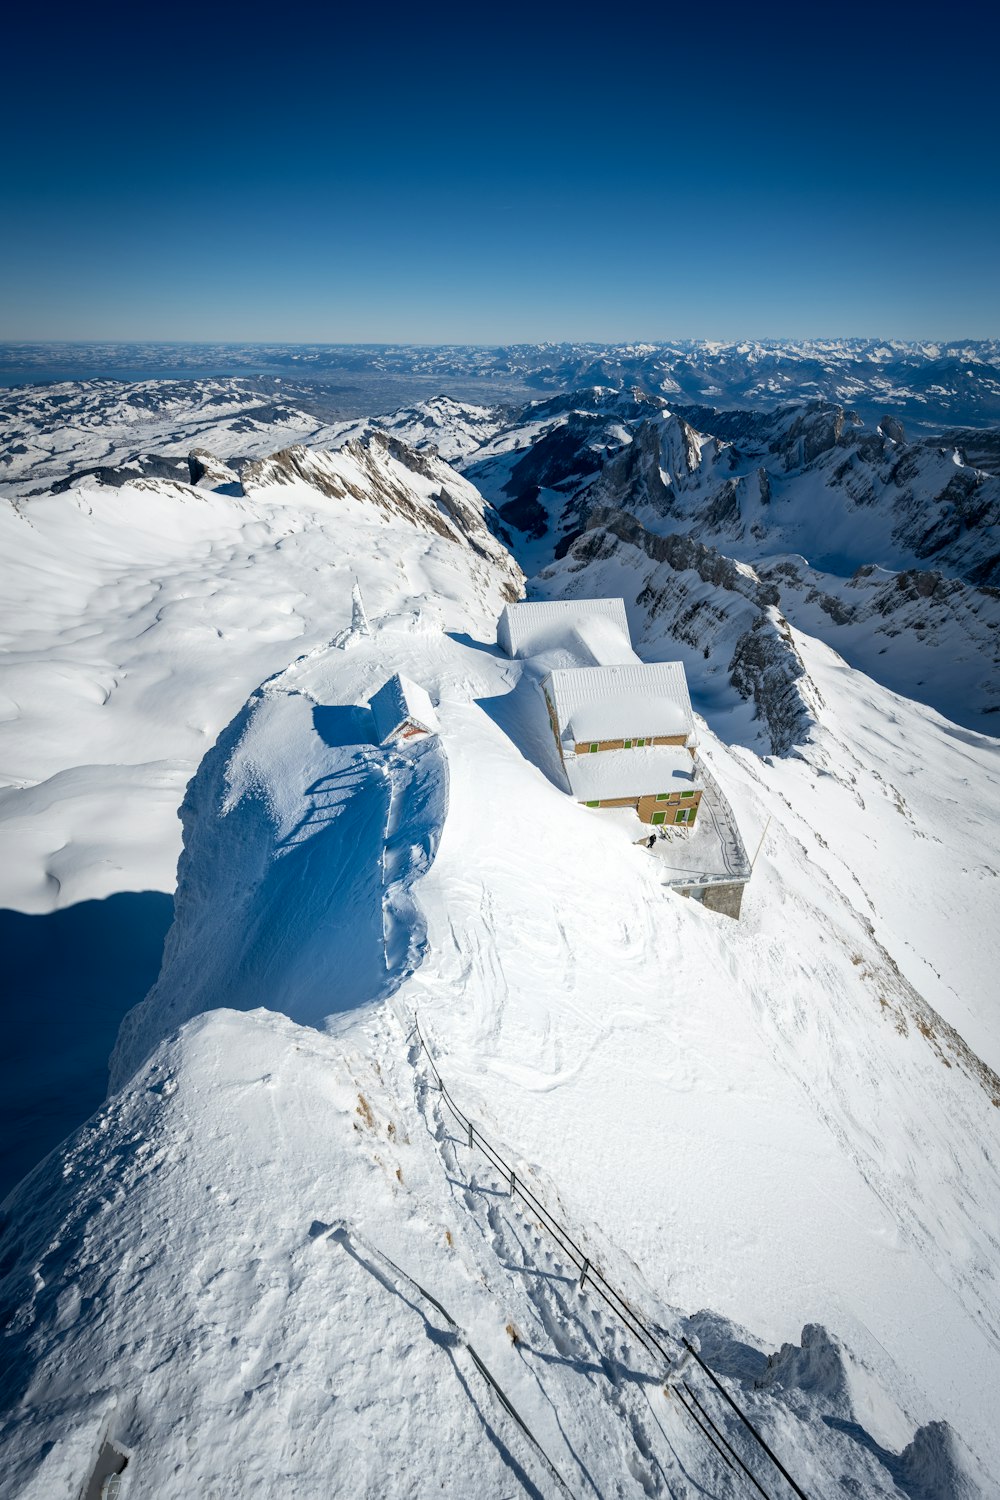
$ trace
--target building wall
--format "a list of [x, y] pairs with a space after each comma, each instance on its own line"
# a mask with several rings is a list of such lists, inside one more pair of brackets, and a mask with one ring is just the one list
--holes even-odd
[[558, 722], [555, 709], [549, 697], [547, 692], [544, 692], [545, 701], [549, 719], [561, 760], [565, 763], [565, 758], [559, 732]]
[[642, 823], [652, 824], [653, 813], [664, 812], [664, 826], [670, 826], [676, 823], [676, 814], [681, 811], [694, 810], [695, 816], [681, 826], [693, 826], [697, 816], [697, 809], [701, 799], [701, 792], [697, 791], [690, 797], [682, 799], [679, 793], [670, 793], [666, 801], [658, 799], [655, 795], [609, 799], [584, 803], [587, 807], [610, 808], [634, 807]]
[[638, 814], [641, 821], [651, 824], [653, 813], [664, 812], [664, 825], [668, 826], [676, 823], [676, 814], [681, 811], [694, 809], [694, 815], [684, 826], [694, 826], [702, 794], [699, 789], [691, 796], [683, 797], [678, 793], [670, 793], [665, 801], [653, 795], [645, 796], [638, 799]]
[[[590, 747], [596, 743], [599, 751], [620, 750], [626, 746], [624, 738], [611, 740], [575, 742], [574, 749], [577, 754], [593, 753]], [[643, 746], [672, 746], [685, 747], [687, 735], [648, 737], [643, 739]], [[549, 709], [555, 732], [558, 736], [554, 713], [550, 704]], [[631, 746], [639, 748], [637, 739], [633, 738], [630, 742]]]
[[709, 909], [737, 920], [740, 916], [742, 898], [744, 887], [742, 883], [712, 885], [707, 887], [702, 898], [702, 904]]

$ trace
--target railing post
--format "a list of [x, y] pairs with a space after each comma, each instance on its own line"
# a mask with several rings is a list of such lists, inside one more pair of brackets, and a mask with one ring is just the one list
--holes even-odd
[[589, 1259], [585, 1257], [583, 1263], [579, 1280], [579, 1290], [583, 1290], [590, 1265]]
[[468, 1124], [468, 1145], [471, 1150], [474, 1146], [473, 1131], [473, 1127], [471, 1121]]
[[515, 1192], [516, 1182], [515, 1173], [513, 1169], [511, 1169], [509, 1187], [511, 1197], [513, 1198]]

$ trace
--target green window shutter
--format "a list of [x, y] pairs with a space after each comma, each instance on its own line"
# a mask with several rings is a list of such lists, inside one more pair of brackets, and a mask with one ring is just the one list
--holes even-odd
[[654, 825], [660, 825], [664, 823], [665, 819], [665, 812], [661, 811], [657, 811], [652, 813], [651, 822]]
[[643, 747], [645, 744], [645, 740], [642, 738], [635, 740], [636, 747]]
[[586, 806], [590, 808], [596, 808], [600, 806], [599, 800], [595, 800], [593, 801], [587, 801]]
[[681, 797], [686, 799], [694, 796], [694, 791], [685, 791], [680, 794]]
[[598, 752], [599, 748], [599, 743], [590, 743], [590, 753]]
[[668, 800], [670, 794], [666, 793], [660, 793], [656, 795], [656, 801], [663, 801]]
[[632, 740], [626, 739], [624, 742], [624, 748], [629, 749], [627, 748], [632, 748]]

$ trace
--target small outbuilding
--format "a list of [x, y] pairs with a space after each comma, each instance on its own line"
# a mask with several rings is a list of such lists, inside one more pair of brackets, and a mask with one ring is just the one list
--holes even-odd
[[569, 652], [575, 664], [581, 661], [594, 665], [621, 663], [637, 663], [639, 659], [632, 648], [624, 601], [620, 597], [576, 600], [513, 603], [506, 605], [498, 621], [497, 638], [501, 649], [510, 657], [523, 659], [555, 651]]
[[374, 719], [377, 739], [380, 744], [407, 742], [439, 733], [439, 723], [433, 706], [425, 689], [402, 675], [395, 673], [368, 702]]

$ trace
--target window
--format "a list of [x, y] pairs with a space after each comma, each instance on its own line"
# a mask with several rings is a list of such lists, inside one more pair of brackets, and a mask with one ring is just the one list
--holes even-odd
[[587, 801], [585, 805], [589, 808], [596, 808], [600, 806], [599, 800], [595, 800], [593, 801]]
[[686, 824], [693, 820], [694, 813], [694, 809], [689, 808], [687, 809], [678, 809], [675, 815], [674, 820], [675, 824]]
[[624, 740], [624, 749], [632, 748], [633, 742], [629, 739]]
[[660, 793], [656, 795], [656, 801], [663, 801], [668, 800], [670, 793]]
[[695, 795], [693, 791], [685, 791], [680, 793], [681, 798], [691, 798]]
[[599, 751], [599, 743], [595, 742], [590, 744], [589, 751], [590, 753], [594, 753]]
[[661, 811], [657, 811], [652, 813], [651, 822], [654, 825], [662, 825], [665, 820], [665, 812]]
[[640, 738], [635, 741], [636, 747], [642, 747], [646, 744], [645, 739]]

